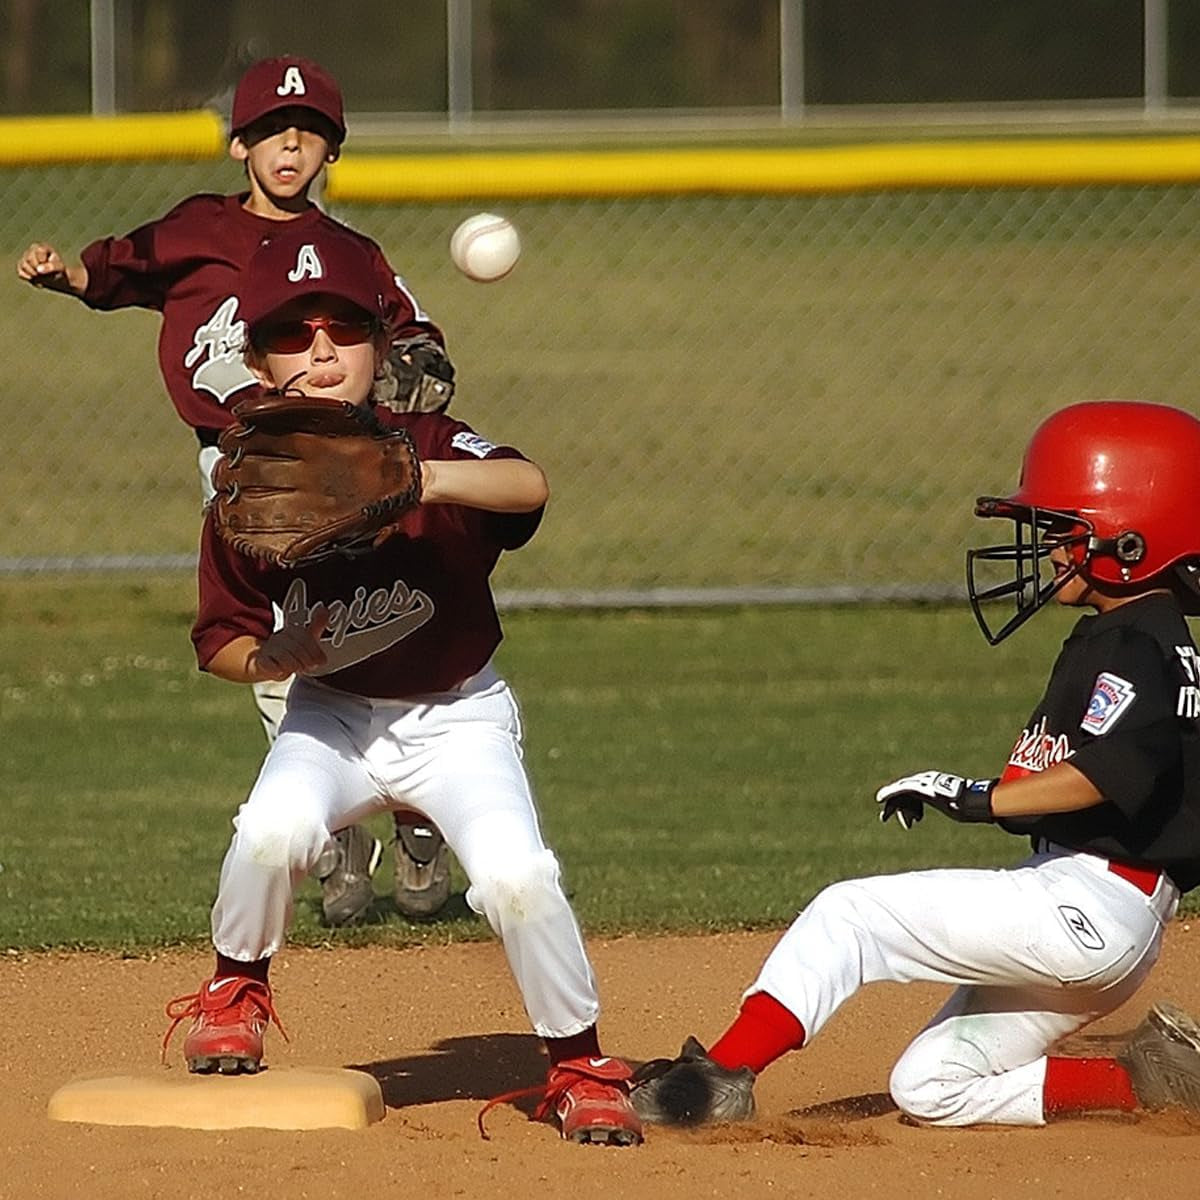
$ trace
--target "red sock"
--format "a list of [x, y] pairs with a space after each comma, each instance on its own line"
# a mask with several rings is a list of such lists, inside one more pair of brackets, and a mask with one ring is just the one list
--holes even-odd
[[552, 1064], [556, 1065], [567, 1060], [586, 1057], [601, 1057], [597, 1029], [594, 1025], [577, 1034], [568, 1037], [543, 1039]]
[[722, 1066], [732, 1070], [747, 1065], [757, 1074], [786, 1052], [802, 1047], [806, 1039], [805, 1030], [797, 1018], [778, 1001], [764, 992], [757, 992], [746, 998], [735, 1021], [709, 1051], [710, 1057]]
[[216, 956], [216, 969], [214, 978], [242, 977], [255, 979], [263, 983], [268, 983], [268, 973], [271, 961], [270, 956], [249, 962], [238, 961], [227, 957], [218, 952]]
[[1065, 1113], [1110, 1110], [1132, 1111], [1139, 1106], [1128, 1073], [1114, 1058], [1082, 1058], [1048, 1057], [1043, 1093], [1043, 1109], [1046, 1118]]

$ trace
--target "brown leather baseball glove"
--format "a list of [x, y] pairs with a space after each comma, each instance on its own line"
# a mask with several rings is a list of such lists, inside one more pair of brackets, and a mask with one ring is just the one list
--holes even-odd
[[310, 396], [289, 388], [246, 399], [232, 409], [237, 422], [222, 432], [218, 443], [222, 456], [214, 470], [213, 520], [220, 536], [239, 552], [284, 567], [295, 567], [338, 553], [355, 554], [377, 546], [400, 527], [404, 514], [420, 503], [421, 467], [409, 433], [385, 428], [371, 409], [336, 399]]

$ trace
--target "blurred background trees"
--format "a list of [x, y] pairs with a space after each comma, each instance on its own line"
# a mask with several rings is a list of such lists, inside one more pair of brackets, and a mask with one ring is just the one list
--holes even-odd
[[[809, 105], [1030, 102], [1134, 99], [1143, 92], [1142, 0], [1008, 0], [1003, 4], [967, 4], [960, 0], [792, 0], [803, 17], [804, 98]], [[542, 109], [771, 108], [779, 101], [780, 0], [473, 0], [473, 106], [482, 112]], [[291, 0], [115, 0], [117, 108], [128, 111], [186, 108], [221, 100], [247, 62], [268, 54], [294, 52], [319, 59], [340, 78], [352, 112], [436, 113], [446, 110], [446, 0], [410, 0], [402, 5], [363, 0], [303, 5]], [[89, 4], [82, 0], [0, 0], [3, 70], [1, 110], [8, 113], [85, 112], [90, 104]], [[1200, 5], [1193, 0], [1166, 0], [1169, 96], [1200, 97]]]

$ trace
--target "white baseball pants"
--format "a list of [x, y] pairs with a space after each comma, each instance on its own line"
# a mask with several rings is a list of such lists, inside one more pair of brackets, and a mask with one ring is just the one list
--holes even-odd
[[1109, 871], [1107, 860], [1053, 846], [1010, 870], [934, 870], [838, 882], [821, 892], [785, 933], [747, 993], [767, 992], [797, 1017], [811, 1040], [849, 996], [865, 983], [926, 981], [959, 985], [950, 998], [906, 1050], [892, 1072], [889, 1091], [902, 1112], [934, 1125], [989, 1124], [1042, 1125], [1046, 1053], [1056, 1042], [1119, 1006], [1137, 990], [1158, 957], [1164, 925], [1174, 915], [1180, 894], [1164, 875], [1151, 896]]
[[558, 861], [542, 840], [536, 810], [522, 764], [520, 714], [509, 686], [488, 667], [455, 691], [410, 702], [353, 697], [309, 678], [298, 678], [290, 691], [287, 713], [250, 794], [234, 819], [235, 834], [224, 861], [211, 924], [217, 951], [242, 962], [277, 953], [291, 918], [294, 888], [313, 867], [332, 833], [381, 810], [415, 809], [437, 825], [471, 881], [466, 900], [499, 934], [534, 1030], [543, 1037], [569, 1037], [595, 1024], [599, 1010], [594, 977], [577, 922], [560, 884]]

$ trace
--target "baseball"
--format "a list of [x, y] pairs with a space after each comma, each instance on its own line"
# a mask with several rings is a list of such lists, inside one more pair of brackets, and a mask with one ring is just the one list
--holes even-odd
[[490, 213], [480, 213], [466, 219], [455, 229], [450, 241], [450, 255], [457, 268], [469, 278], [478, 282], [491, 282], [503, 278], [513, 269], [520, 255], [520, 237], [509, 219]]

